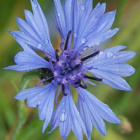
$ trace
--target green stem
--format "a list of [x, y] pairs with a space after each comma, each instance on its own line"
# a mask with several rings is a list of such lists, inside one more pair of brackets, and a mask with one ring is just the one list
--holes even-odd
[[[27, 116], [26, 105], [25, 107], [24, 101], [20, 101], [19, 99], [18, 104], [18, 121], [16, 126], [14, 130], [12, 135], [11, 140], [17, 140], [17, 137], [21, 129], [23, 124], [25, 123]], [[37, 71], [30, 71], [32, 72], [28, 72], [23, 75], [20, 86], [19, 90], [21, 91], [21, 90], [25, 89], [27, 85], [29, 80], [36, 78], [38, 78], [38, 74]]]

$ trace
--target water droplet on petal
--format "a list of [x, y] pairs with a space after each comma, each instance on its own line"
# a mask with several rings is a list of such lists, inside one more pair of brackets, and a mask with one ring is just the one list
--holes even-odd
[[74, 33], [74, 37], [76, 38], [77, 37], [77, 33]]
[[107, 52], [107, 58], [109, 58], [113, 56], [113, 53], [111, 52]]
[[35, 8], [37, 8], [37, 4], [34, 4]]
[[58, 15], [60, 18], [60, 13], [58, 11]]
[[95, 59], [98, 59], [98, 57], [95, 57]]
[[103, 54], [103, 52], [102, 50], [99, 54], [99, 55]]
[[81, 10], [84, 11], [86, 7], [85, 5], [81, 5]]
[[112, 76], [113, 79], [116, 77]]
[[113, 56], [113, 59], [117, 58], [115, 57], [117, 56]]
[[41, 101], [40, 101], [36, 104], [39, 105], [41, 104]]
[[67, 117], [65, 113], [62, 113], [60, 116], [60, 121], [64, 122], [65, 120], [66, 122]]
[[81, 40], [81, 42], [83, 45], [86, 41], [86, 38], [84, 36]]
[[39, 43], [38, 42], [37, 48], [40, 49], [41, 49], [42, 45]]
[[32, 70], [32, 67], [30, 65], [29, 70]]
[[47, 38], [45, 41], [45, 44], [48, 44], [49, 42], [49, 40]]
[[94, 45], [99, 45], [100, 43], [100, 41], [99, 41]]

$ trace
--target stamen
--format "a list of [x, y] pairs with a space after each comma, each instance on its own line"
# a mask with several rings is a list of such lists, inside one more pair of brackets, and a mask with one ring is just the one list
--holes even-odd
[[92, 54], [81, 59], [81, 61], [85, 61], [86, 60], [99, 54], [100, 51], [97, 51], [93, 53]]
[[81, 80], [79, 78], [78, 81], [73, 84], [74, 87], [77, 88], [78, 88], [81, 82]]
[[68, 44], [70, 37], [71, 33], [72, 35], [72, 31], [71, 29], [68, 33], [65, 45], [64, 50], [67, 50]]
[[59, 61], [59, 55], [58, 54], [59, 50], [58, 49], [56, 50], [55, 51], [56, 60]]
[[79, 85], [80, 87], [84, 89], [87, 89], [87, 85], [85, 84], [83, 80], [81, 80], [83, 84], [84, 85], [80, 84]]
[[84, 78], [91, 79], [91, 80], [100, 81], [101, 83], [102, 79], [101, 78], [93, 77], [85, 75]]
[[65, 93], [65, 87], [63, 83], [62, 85], [62, 92], [64, 96], [67, 96], [67, 93]]
[[87, 85], [84, 85], [80, 84], [79, 86], [84, 89], [87, 89]]

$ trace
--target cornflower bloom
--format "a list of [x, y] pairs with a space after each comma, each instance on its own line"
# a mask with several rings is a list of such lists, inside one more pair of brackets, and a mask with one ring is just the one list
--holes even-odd
[[[15, 99], [22, 100], [27, 99], [27, 105], [31, 107], [38, 107], [40, 120], [45, 120], [42, 131], [43, 133], [51, 120], [51, 129], [50, 134], [58, 125], [59, 127], [62, 138], [66, 139], [71, 129], [78, 139], [79, 140], [83, 139], [82, 131], [84, 132], [88, 140], [91, 140], [92, 124], [101, 134], [106, 135], [106, 130], [104, 120], [116, 124], [120, 124], [120, 121], [108, 106], [99, 100], [93, 95], [87, 91], [87, 83], [95, 86], [97, 85], [91, 81], [97, 81], [108, 85], [120, 90], [131, 91], [130, 85], [121, 77], [131, 76], [135, 72], [134, 68], [124, 63], [135, 56], [135, 52], [127, 51], [120, 51], [126, 47], [121, 45], [106, 49], [104, 51], [100, 51], [98, 47], [101, 43], [107, 40], [117, 33], [118, 28], [110, 30], [115, 18], [116, 11], [105, 13], [106, 3], [100, 4], [99, 2], [93, 10], [92, 7], [92, 0], [66, 0], [63, 7], [60, 0], [54, 0], [55, 8], [55, 24], [59, 32], [61, 39], [60, 50], [54, 50], [50, 40], [48, 27], [46, 19], [37, 1], [37, 0], [31, 1], [32, 8], [33, 10], [33, 15], [29, 10], [24, 10], [26, 21], [16, 17], [16, 20], [20, 31], [9, 31], [20, 45], [23, 49], [23, 51], [18, 53], [14, 58], [16, 65], [10, 66], [4, 69], [26, 72], [36, 70], [39, 72], [40, 82], [33, 88], [22, 90], [15, 97]], [[70, 86], [74, 87], [78, 93], [78, 102], [76, 107], [72, 98]], [[62, 90], [63, 97], [53, 112], [55, 101], [57, 102], [58, 98]], [[93, 49], [90, 54], [82, 56], [82, 53], [87, 49], [92, 47]], [[41, 51], [45, 53], [45, 58], [41, 57], [33, 51], [36, 50]], [[93, 74], [94, 76], [87, 74], [87, 72]], [[43, 82], [44, 86], [38, 86]]]

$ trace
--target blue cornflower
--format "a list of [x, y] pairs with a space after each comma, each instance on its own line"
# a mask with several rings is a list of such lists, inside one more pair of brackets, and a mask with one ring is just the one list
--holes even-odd
[[[121, 77], [131, 76], [135, 71], [135, 69], [129, 65], [124, 63], [135, 56], [135, 52], [127, 51], [122, 51], [120, 50], [127, 48], [123, 46], [117, 46], [101, 51], [97, 48], [101, 43], [110, 38], [118, 31], [118, 28], [111, 30], [109, 30], [114, 21], [116, 11], [110, 12], [104, 14], [106, 5], [98, 3], [96, 7], [92, 10], [92, 0], [79, 1], [77, 0], [66, 0], [63, 7], [61, 4], [60, 0], [54, 0], [55, 8], [55, 17], [56, 19], [55, 24], [60, 34], [61, 39], [60, 50], [54, 50], [50, 40], [47, 22], [43, 13], [37, 1], [37, 0], [31, 1], [33, 11], [33, 15], [29, 10], [24, 10], [26, 21], [19, 18], [16, 18], [20, 31], [9, 31], [20, 45], [23, 49], [23, 51], [18, 53], [14, 58], [16, 65], [10, 66], [4, 69], [7, 69], [25, 72], [34, 70], [38, 70], [41, 81], [33, 88], [23, 90], [15, 96], [15, 99], [22, 100], [27, 99], [27, 105], [31, 107], [38, 107], [40, 120], [45, 120], [42, 131], [43, 133], [51, 120], [51, 133], [59, 125], [61, 135], [65, 140], [71, 129], [79, 140], [83, 140], [82, 131], [83, 131], [89, 140], [91, 139], [92, 125], [102, 134], [106, 136], [105, 124], [103, 120], [116, 124], [120, 124], [120, 121], [108, 106], [100, 101], [93, 95], [86, 90], [88, 85], [85, 82], [95, 86], [97, 85], [89, 80], [101, 82], [104, 84], [108, 84], [114, 88], [121, 90], [131, 91], [130, 85]], [[70, 85], [76, 89], [78, 93], [78, 103], [76, 107], [72, 98], [72, 94], [70, 89]], [[57, 101], [61, 90], [63, 97], [53, 112], [55, 99], [57, 104]], [[94, 48], [89, 55], [82, 56], [83, 51], [92, 47]], [[33, 51], [36, 50], [43, 51], [45, 54], [45, 58], [41, 57]], [[95, 76], [88, 75], [87, 72], [92, 74]], [[43, 82], [44, 86], [38, 86]]]

